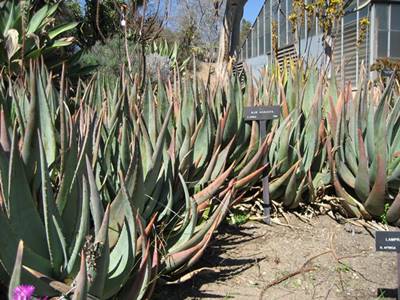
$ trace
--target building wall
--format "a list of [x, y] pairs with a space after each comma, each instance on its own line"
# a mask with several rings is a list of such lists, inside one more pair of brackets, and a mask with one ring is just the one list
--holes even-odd
[[[295, 39], [292, 33], [291, 25], [287, 17], [291, 13], [292, 5], [292, 0], [266, 0], [246, 40], [242, 46], [240, 52], [240, 59], [245, 60], [256, 56], [269, 55], [272, 50], [272, 35], [275, 34], [278, 36], [278, 48], [283, 48], [294, 43]], [[312, 30], [308, 33], [309, 37], [319, 35], [318, 27], [315, 20], [312, 27]], [[277, 32], [273, 33], [272, 30], [272, 22], [276, 22], [277, 26]], [[301, 35], [305, 38], [305, 27], [301, 31]], [[304, 27], [307, 26], [307, 21], [304, 19]]]
[[[272, 43], [273, 35], [276, 35], [278, 39], [278, 49], [284, 48], [295, 43], [295, 38], [293, 35], [291, 25], [287, 17], [291, 13], [292, 5], [292, 0], [266, 0], [246, 40], [240, 49], [239, 60], [243, 61], [252, 69], [255, 76], [259, 75], [259, 70], [267, 64], [271, 62]], [[313, 59], [319, 56], [323, 50], [321, 42], [321, 36], [316, 19], [313, 23], [309, 32], [305, 29], [308, 27], [306, 16], [304, 22], [304, 27], [299, 31], [302, 38], [295, 46], [297, 53], [306, 55]], [[276, 22], [276, 26], [277, 32], [273, 32], [272, 22]]]
[[[341, 21], [337, 29], [334, 44], [334, 69], [336, 77], [339, 82], [346, 82], [350, 81], [354, 88], [359, 80], [361, 67], [369, 68], [370, 60], [369, 56], [370, 48], [369, 38], [371, 30], [371, 26], [368, 26], [365, 37], [363, 39], [361, 34], [362, 30], [359, 22], [363, 19], [367, 19], [371, 23], [371, 6], [369, 5], [353, 13], [346, 15]], [[364, 1], [359, 0], [354, 2], [350, 8], [363, 7]]]
[[255, 78], [259, 78], [261, 74], [262, 70], [268, 63], [270, 59], [270, 56], [268, 55], [261, 55], [259, 56], [247, 59], [246, 62], [247, 67], [251, 69], [252, 74]]
[[[346, 11], [356, 10], [344, 17], [337, 28], [335, 28], [333, 38], [334, 51], [333, 60], [334, 64], [332, 70], [339, 82], [351, 81], [354, 87], [359, 79], [360, 71], [363, 65], [367, 69], [378, 58], [390, 57], [400, 59], [400, 0], [387, 1], [381, 0], [374, 0], [370, 3], [366, 0], [355, 0]], [[240, 59], [252, 67], [254, 76], [259, 74], [258, 70], [271, 61], [272, 41], [272, 34], [278, 35], [278, 49], [284, 48], [295, 43], [290, 23], [287, 17], [291, 12], [292, 0], [266, 0], [240, 52]], [[307, 24], [307, 18], [300, 33], [301, 40], [294, 45], [298, 55], [314, 60], [319, 59], [320, 63], [324, 63], [324, 50], [322, 44], [322, 35], [317, 20], [313, 20], [313, 24]], [[369, 20], [369, 25], [364, 39], [360, 39], [361, 33], [360, 21], [365, 18]], [[272, 22], [277, 22], [277, 32], [272, 32]], [[305, 30], [310, 26], [310, 31]], [[361, 7], [362, 9], [354, 10]]]

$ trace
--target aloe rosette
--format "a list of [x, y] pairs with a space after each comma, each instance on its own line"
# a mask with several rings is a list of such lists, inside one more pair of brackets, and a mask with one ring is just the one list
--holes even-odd
[[400, 118], [400, 102], [395, 80], [391, 79], [385, 88], [380, 85], [374, 87], [370, 87], [364, 73], [364, 78], [360, 84], [357, 91], [353, 96], [350, 85], [343, 89], [336, 103], [331, 102], [331, 111], [328, 117], [331, 137], [328, 144], [328, 148], [333, 176], [333, 182], [336, 192], [342, 199], [342, 204], [348, 215], [353, 217], [376, 218], [386, 213], [388, 222], [397, 224], [400, 217], [398, 208], [400, 199], [399, 193], [400, 181], [400, 166], [399, 162], [400, 136], [399, 126]]
[[[29, 77], [30, 82], [28, 90], [17, 84], [9, 85], [8, 98], [2, 100], [1, 128], [0, 141], [2, 197], [0, 214], [1, 236], [8, 236], [7, 241], [3, 239], [0, 254], [2, 280], [8, 281], [7, 277], [13, 274], [14, 257], [19, 239], [24, 241], [24, 257], [19, 270], [21, 283], [30, 283], [36, 287], [35, 294], [53, 296], [60, 294], [75, 294], [81, 258], [86, 256], [88, 280], [85, 291], [79, 292], [91, 297], [108, 298], [120, 291], [133, 275], [136, 262], [144, 260], [144, 255], [138, 257], [140, 242], [137, 236], [139, 218], [133, 207], [125, 213], [131, 217], [126, 219], [116, 239], [115, 246], [111, 247], [109, 241], [110, 208], [104, 210], [104, 204], [101, 200], [90, 158], [92, 157], [93, 115], [82, 105], [72, 114], [59, 94], [52, 86], [51, 75], [47, 73], [45, 68], [33, 65]], [[143, 293], [147, 288], [147, 283], [143, 281], [136, 288]], [[147, 235], [144, 231], [139, 237], [143, 243], [149, 243]], [[121, 202], [128, 201], [125, 197]]]
[[291, 62], [286, 69], [272, 68], [266, 69], [258, 93], [258, 102], [263, 105], [278, 105], [282, 108], [280, 118], [270, 123], [268, 130], [275, 131], [268, 152], [268, 161], [270, 165], [270, 194], [271, 198], [285, 207], [293, 209], [298, 207], [302, 203], [309, 203], [317, 199], [317, 190], [324, 187], [330, 180], [329, 170], [325, 161], [326, 153], [324, 149], [325, 138], [324, 105], [325, 99], [324, 95], [325, 79], [324, 74], [319, 72], [313, 67], [305, 68], [304, 63], [300, 62]]

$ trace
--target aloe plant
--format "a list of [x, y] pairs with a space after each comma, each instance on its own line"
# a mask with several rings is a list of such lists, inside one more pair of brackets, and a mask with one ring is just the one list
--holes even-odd
[[400, 216], [398, 211], [400, 178], [400, 169], [398, 153], [400, 148], [400, 134], [399, 130], [400, 114], [399, 96], [394, 78], [392, 78], [385, 88], [378, 86], [374, 88], [369, 88], [365, 73], [363, 79], [359, 86], [356, 95], [352, 95], [350, 86], [344, 87], [336, 103], [331, 101], [331, 111], [328, 117], [331, 137], [327, 146], [330, 154], [330, 160], [333, 176], [333, 182], [336, 192], [342, 199], [341, 203], [349, 216], [362, 217], [369, 219], [381, 216], [385, 211], [385, 205], [390, 204], [387, 217], [388, 221], [393, 224], [398, 224]]
[[269, 149], [270, 175], [271, 181], [270, 186], [271, 198], [289, 208], [295, 208], [302, 202], [312, 203], [318, 200], [318, 188], [326, 189], [331, 181], [345, 214], [352, 217], [378, 218], [385, 213], [385, 205], [389, 205], [387, 216], [388, 221], [393, 224], [398, 223], [399, 191], [398, 126], [399, 120], [398, 85], [393, 78], [384, 89], [382, 85], [373, 87], [369, 84], [364, 73], [364, 79], [353, 96], [350, 85], [339, 91], [336, 86], [335, 78], [326, 79], [325, 74], [309, 67], [304, 69], [301, 61], [297, 65], [292, 62], [282, 71], [273, 68], [266, 70], [255, 97], [260, 104], [269, 105], [273, 104], [282, 106], [282, 116], [272, 127], [277, 129]]
[[[109, 217], [114, 211], [114, 206], [104, 209], [105, 203], [101, 200], [94, 173], [91, 163], [94, 125], [92, 113], [85, 105], [76, 106], [76, 111], [70, 111], [52, 84], [51, 77], [44, 67], [32, 66], [29, 76], [30, 82], [28, 90], [16, 83], [9, 85], [8, 98], [2, 99], [2, 125], [0, 155], [2, 164], [0, 168], [2, 188], [0, 219], [2, 226], [1, 235], [9, 238], [3, 242], [0, 252], [0, 260], [3, 267], [1, 278], [5, 279], [10, 274], [20, 273], [20, 282], [34, 285], [38, 296], [52, 296], [71, 293], [75, 296], [78, 292], [99, 298], [109, 298], [119, 292], [124, 284], [131, 280], [135, 280], [135, 264], [139, 261], [143, 261], [152, 249], [148, 247], [140, 251], [140, 244], [149, 244], [147, 234], [144, 230], [136, 239], [140, 219], [125, 193], [124, 182], [118, 187], [121, 191], [118, 203], [126, 209], [124, 213], [126, 217], [114, 241], [114, 245], [110, 245], [109, 224], [115, 221]], [[80, 260], [86, 256], [86, 271], [90, 279], [85, 285], [86, 291], [74, 290], [73, 285], [80, 280]], [[13, 272], [14, 259], [12, 253], [16, 252], [19, 239], [24, 241], [23, 265]], [[144, 294], [148, 284], [139, 278], [135, 283], [137, 290]]]
[[325, 161], [324, 141], [325, 127], [323, 112], [325, 99], [323, 91], [325, 86], [325, 78], [323, 73], [319, 73], [314, 66], [305, 67], [303, 62], [288, 62], [287, 68], [281, 70], [277, 67], [265, 70], [254, 100], [261, 105], [280, 105], [282, 113], [278, 120], [270, 122], [268, 129], [274, 133], [268, 152], [268, 161], [270, 165], [270, 197], [287, 208], [295, 209], [302, 203], [309, 203], [316, 200], [318, 189], [323, 188], [330, 180], [329, 170]]
[[[248, 83], [243, 93], [238, 81], [234, 79], [211, 86], [177, 73], [173, 82], [147, 83], [142, 94], [138, 77], [133, 81], [123, 74], [115, 81], [99, 73], [86, 81], [79, 81], [74, 94], [65, 90], [63, 82], [55, 86], [52, 75], [43, 65], [32, 62], [25, 82], [0, 81], [0, 235], [10, 237], [7, 241], [0, 241], [0, 280], [9, 282], [10, 290], [20, 284], [34, 284], [38, 296], [70, 295], [74, 299], [111, 298], [145, 299], [150, 297], [160, 276], [178, 275], [194, 265], [201, 256], [231, 206], [239, 202], [250, 186], [258, 181], [266, 169], [266, 160], [270, 163], [271, 197], [290, 209], [317, 200], [317, 189], [332, 182], [349, 216], [378, 217], [387, 202], [391, 205], [386, 219], [395, 224], [399, 219], [399, 139], [400, 105], [392, 81], [383, 93], [378, 87], [370, 89], [365, 82], [353, 99], [349, 86], [338, 95], [333, 79], [329, 80], [312, 68], [303, 73], [303, 65], [293, 65], [284, 71], [269, 70], [258, 86]], [[282, 107], [282, 117], [268, 125], [271, 132], [265, 140], [260, 140], [258, 123], [245, 123], [243, 119], [243, 105], [276, 104]]]
[[[181, 271], [192, 265], [200, 255], [193, 255], [197, 252], [202, 253], [213, 230], [222, 220], [236, 193], [231, 188], [239, 190], [255, 178], [255, 171], [259, 171], [266, 149], [265, 145], [256, 154], [256, 160], [252, 161], [253, 155], [239, 155], [245, 150], [250, 138], [250, 126], [244, 124], [242, 117], [242, 95], [237, 83], [232, 84], [229, 94], [221, 90], [220, 95], [213, 98], [206, 89], [197, 82], [179, 80], [172, 86], [164, 86], [160, 81], [157, 87], [157, 102], [154, 101], [155, 94], [150, 82], [146, 87], [143, 97], [138, 101], [135, 85], [131, 90], [118, 88], [121, 82], [115, 83], [115, 88], [110, 88], [105, 81], [99, 81], [101, 87], [92, 85], [92, 95], [99, 91], [104, 91], [96, 100], [91, 99], [91, 106], [99, 108], [102, 98], [107, 100], [102, 104], [109, 109], [115, 108], [115, 112], [109, 111], [102, 121], [104, 132], [110, 132], [104, 140], [115, 142], [109, 144], [108, 167], [102, 167], [99, 176], [101, 181], [106, 178], [110, 179], [109, 173], [126, 169], [129, 144], [140, 152], [140, 159], [126, 176], [128, 194], [132, 196], [133, 205], [137, 208], [145, 223], [156, 221], [162, 229], [158, 234], [162, 237], [164, 245], [161, 270], [164, 274], [173, 271]], [[240, 159], [251, 163], [247, 170], [238, 167]], [[239, 180], [228, 188], [226, 183], [235, 178]], [[243, 140], [233, 147], [238, 135]], [[220, 197], [226, 208], [217, 201]], [[124, 96], [120, 91], [126, 91], [129, 96]], [[208, 221], [204, 222], [206, 209]], [[101, 165], [101, 157], [96, 160]], [[132, 99], [129, 104], [125, 99]], [[135, 136], [137, 141], [132, 145]], [[110, 198], [106, 192], [105, 198]], [[190, 258], [192, 263], [186, 263]], [[225, 96], [227, 103], [223, 102]]]
[[[248, 184], [257, 180], [264, 168], [263, 162], [269, 140], [258, 143], [254, 125], [245, 124], [242, 117], [243, 97], [238, 82], [233, 81], [227, 86], [212, 90], [196, 81], [178, 79], [171, 85], [148, 83], [143, 94], [138, 94], [138, 83], [124, 76], [112, 83], [98, 73], [88, 82], [79, 81], [75, 95], [67, 95], [61, 82], [61, 92], [56, 89], [51, 75], [43, 65], [31, 65], [27, 88], [21, 83], [1, 84], [2, 105], [0, 141], [0, 166], [2, 193], [0, 217], [2, 235], [11, 237], [0, 249], [0, 260], [4, 269], [0, 273], [3, 280], [20, 273], [20, 282], [34, 285], [39, 296], [47, 295], [70, 294], [77, 299], [94, 297], [107, 299], [115, 296], [142, 299], [151, 296], [157, 278], [161, 275], [184, 272], [200, 258], [218, 225], [222, 222], [230, 206], [240, 200], [240, 195]], [[15, 253], [20, 239], [24, 244], [23, 264], [14, 272]]]

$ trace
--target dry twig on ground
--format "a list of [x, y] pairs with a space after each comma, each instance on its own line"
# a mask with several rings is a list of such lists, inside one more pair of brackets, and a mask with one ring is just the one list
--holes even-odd
[[332, 252], [333, 251], [329, 250], [324, 252], [323, 252], [314, 256], [310, 258], [303, 264], [301, 268], [293, 272], [275, 280], [270, 283], [264, 287], [263, 288], [260, 294], [259, 299], [260, 300], [262, 300], [265, 292], [268, 289], [285, 281], [290, 278], [300, 274], [303, 274], [309, 272], [314, 271], [317, 269], [314, 267], [307, 267], [308, 264], [313, 260], [319, 257]]

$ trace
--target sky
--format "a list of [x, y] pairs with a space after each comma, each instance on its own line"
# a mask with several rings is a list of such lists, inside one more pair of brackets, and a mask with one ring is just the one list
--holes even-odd
[[[265, 1], [263, 0], [248, 0], [245, 6], [243, 18], [253, 23], [258, 15]], [[79, 1], [83, 8], [84, 2], [83, 0], [79, 0]], [[172, 0], [174, 1], [171, 3], [175, 3], [176, 0]], [[161, 3], [163, 2], [162, 0]]]
[[245, 7], [244, 11], [244, 15], [243, 18], [253, 23], [258, 15], [261, 9], [263, 4], [264, 4], [264, 0], [248, 0]]

